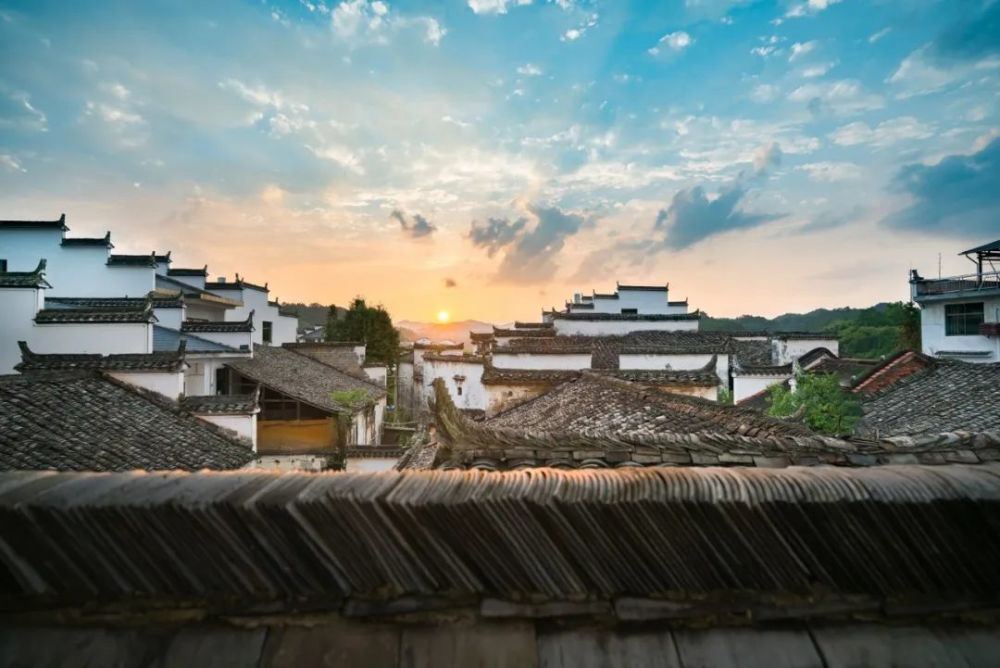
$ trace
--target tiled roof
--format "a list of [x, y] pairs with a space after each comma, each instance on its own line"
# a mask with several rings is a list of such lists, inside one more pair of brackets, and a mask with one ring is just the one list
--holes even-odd
[[841, 385], [850, 385], [854, 380], [874, 367], [878, 362], [874, 360], [851, 358], [839, 358], [834, 357], [824, 359], [807, 370], [812, 373], [833, 374], [837, 375]]
[[36, 312], [35, 322], [39, 324], [67, 323], [82, 324], [123, 323], [149, 323], [156, 322], [151, 302], [146, 301], [144, 307], [102, 308], [47, 308]]
[[248, 352], [188, 333], [183, 333], [178, 330], [154, 324], [153, 341], [153, 348], [155, 352], [176, 350], [181, 343], [185, 344], [187, 353], [231, 353]]
[[493, 332], [477, 332], [473, 331], [469, 333], [470, 341], [489, 341], [493, 340], [494, 336]]
[[251, 446], [228, 432], [185, 413], [158, 395], [140, 390], [93, 372], [65, 371], [0, 377], [0, 469], [50, 469], [100, 471], [223, 468], [238, 468], [252, 459]]
[[0, 272], [0, 288], [51, 288], [44, 276], [46, 268], [46, 259], [41, 259], [35, 270], [28, 272]]
[[456, 355], [442, 354], [434, 352], [425, 352], [421, 358], [425, 361], [445, 362], [458, 363], [485, 364], [489, 361], [486, 357], [468, 354], [464, 354]]
[[538, 397], [487, 420], [489, 426], [528, 430], [537, 429], [554, 432], [584, 432], [598, 430], [620, 433], [693, 433], [706, 431], [753, 436], [800, 435], [811, 433], [803, 427], [710, 401], [653, 390], [638, 384], [592, 373], [583, 373], [579, 379], [564, 384]]
[[69, 229], [65, 223], [65, 214], [62, 214], [59, 219], [52, 221], [7, 220], [0, 220], [0, 228], [21, 229], [52, 229], [66, 231]]
[[[441, 378], [434, 381], [437, 449], [435, 466], [446, 469], [477, 468], [487, 470], [545, 467], [570, 468], [605, 468], [726, 465], [768, 468], [792, 466], [876, 466], [896, 464], [920, 464], [987, 463], [1000, 460], [1000, 433], [949, 432], [871, 439], [840, 439], [814, 434], [798, 423], [770, 418], [753, 409], [723, 405], [701, 399], [662, 392], [617, 380], [603, 379], [604, 387], [592, 390], [573, 381], [481, 424], [468, 420], [455, 407]], [[612, 382], [629, 387], [616, 395], [606, 389]]]
[[185, 333], [231, 333], [250, 332], [254, 331], [253, 320], [254, 312], [252, 309], [246, 319], [242, 321], [184, 321], [181, 326], [181, 331]]
[[280, 347], [256, 345], [252, 359], [233, 360], [227, 364], [241, 374], [269, 388], [325, 411], [338, 412], [342, 410], [342, 405], [334, 399], [333, 394], [337, 392], [363, 390], [371, 401], [385, 396], [386, 390], [375, 383], [353, 376], [305, 355]]
[[153, 253], [154, 261], [158, 264], [167, 264], [171, 263], [171, 251], [168, 251], [166, 254]]
[[219, 279], [213, 282], [206, 283], [206, 289], [226, 291], [236, 291], [246, 289], [253, 289], [258, 291], [269, 292], [268, 284], [261, 285], [252, 283], [242, 278], [237, 273], [235, 281], [230, 282], [223, 279]]
[[534, 322], [514, 321], [514, 329], [549, 329], [554, 327], [553, 323], [549, 322]]
[[730, 350], [735, 354], [736, 362], [736, 366], [757, 367], [763, 367], [772, 366], [773, 358], [771, 341], [767, 340], [745, 340], [733, 339], [730, 345]]
[[157, 352], [145, 354], [113, 354], [109, 355], [91, 354], [44, 354], [32, 352], [25, 341], [18, 341], [22, 360], [16, 367], [19, 372], [82, 369], [93, 369], [127, 371], [147, 371], [178, 372], [184, 369], [185, 344], [181, 342], [179, 349], [171, 352]]
[[786, 375], [790, 376], [793, 372], [793, 364], [789, 363], [784, 365], [749, 365], [741, 364], [738, 369], [734, 369], [734, 375], [739, 376], [775, 376]]
[[618, 290], [637, 291], [667, 292], [669, 289], [669, 284], [657, 285], [626, 285], [620, 283], [616, 285]]
[[548, 384], [563, 382], [575, 379], [580, 376], [580, 372], [572, 370], [550, 370], [544, 369], [540, 370], [526, 369], [499, 369], [491, 367], [484, 370], [482, 377], [482, 382], [487, 385], [525, 385]]
[[284, 348], [306, 356], [356, 377], [367, 380], [368, 378], [359, 362], [358, 357], [354, 349], [365, 344], [357, 342], [303, 342], [301, 343], [286, 343], [281, 345]]
[[112, 267], [155, 267], [157, 263], [156, 257], [153, 252], [148, 254], [112, 254], [109, 256], [106, 265]]
[[416, 350], [429, 350], [433, 351], [454, 350], [460, 350], [464, 348], [464, 346], [461, 342], [453, 343], [445, 343], [439, 342], [423, 343], [415, 342], [412, 347]]
[[185, 296], [224, 306], [241, 306], [242, 302], [236, 299], [222, 297], [206, 290], [204, 290], [161, 274], [157, 274], [155, 278], [156, 284], [156, 291], [160, 293]]
[[907, 435], [955, 431], [1000, 433], [1000, 363], [975, 363], [934, 359], [923, 369], [897, 380], [873, 394], [862, 396], [863, 418], [856, 431], [866, 435]]
[[887, 357], [874, 366], [870, 368], [854, 381], [852, 391], [859, 394], [871, 394], [881, 390], [912, 374], [922, 371], [933, 363], [933, 358], [912, 350], [903, 350]]
[[166, 271], [168, 276], [177, 276], [194, 277], [207, 276], [208, 270], [207, 265], [202, 268], [170, 268]]
[[110, 248], [114, 247], [111, 241], [111, 234], [109, 230], [104, 237], [92, 238], [68, 238], [64, 237], [61, 241], [61, 246], [67, 247], [80, 246], [94, 246]]
[[191, 413], [202, 415], [247, 415], [257, 412], [259, 408], [259, 391], [252, 394], [233, 395], [185, 396], [180, 403], [182, 409]]
[[508, 337], [527, 338], [550, 337], [556, 336], [556, 331], [552, 328], [540, 328], [534, 329], [520, 328], [508, 329], [493, 327], [493, 337]]
[[[613, 313], [586, 313], [560, 312], [556, 311], [550, 314], [552, 318], [564, 320], [617, 321], [665, 322], [670, 321], [696, 321], [702, 319], [699, 311], [683, 314], [635, 314]], [[574, 304], [574, 309], [585, 305], [579, 304]]]
[[[4, 519], [3, 592], [12, 605], [2, 639], [10, 665], [149, 665], [153, 656], [165, 665], [356, 666], [703, 666], [744, 667], [936, 665], [990, 666], [996, 659], [1000, 539], [993, 520], [1000, 497], [1000, 466], [789, 469], [685, 468], [619, 471], [404, 472], [279, 475], [262, 471], [97, 475], [8, 473], [0, 477], [0, 517]], [[65, 635], [40, 635], [29, 626], [40, 618]], [[939, 636], [914, 625], [940, 623]], [[115, 632], [102, 628], [116, 620], [123, 625]]]
[[46, 297], [46, 306], [73, 308], [102, 309], [102, 308], [119, 309], [140, 308], [150, 301], [154, 309], [165, 309], [180, 308], [184, 306], [183, 298], [164, 298], [153, 295], [148, 297]]
[[796, 361], [799, 366], [804, 369], [808, 369], [813, 365], [825, 359], [836, 359], [837, 355], [824, 347], [816, 347], [798, 358]]

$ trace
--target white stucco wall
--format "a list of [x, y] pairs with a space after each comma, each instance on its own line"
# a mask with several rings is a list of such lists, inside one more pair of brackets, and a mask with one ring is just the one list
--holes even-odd
[[8, 260], [8, 271], [29, 271], [36, 268], [41, 257], [47, 259], [46, 280], [52, 285], [49, 296], [90, 297], [142, 297], [155, 286], [155, 270], [151, 267], [107, 267], [109, 249], [105, 246], [61, 246], [63, 232], [53, 229], [38, 230], [28, 229], [6, 228], [0, 231], [0, 258]]
[[359, 457], [357, 458], [349, 457], [346, 459], [345, 470], [349, 472], [373, 472], [388, 471], [392, 470], [399, 458], [375, 458]]
[[738, 402], [759, 392], [773, 385], [779, 384], [790, 378], [790, 374], [786, 375], [760, 376], [735, 376], [733, 380], [733, 398], [734, 402]]
[[699, 320], [679, 320], [657, 321], [627, 320], [572, 320], [555, 318], [553, 324], [558, 335], [577, 335], [590, 336], [613, 335], [624, 335], [633, 331], [697, 331], [699, 326]]
[[132, 371], [128, 372], [118, 371], [110, 371], [108, 375], [125, 383], [151, 391], [176, 402], [184, 391], [184, 375], [183, 371], [171, 372]]
[[274, 330], [274, 345], [281, 345], [285, 343], [293, 343], [296, 341], [298, 326], [298, 318], [278, 314]]
[[945, 303], [954, 303], [952, 304], [982, 301], [984, 305], [984, 322], [1000, 322], [1000, 297], [991, 299], [964, 299], [947, 302], [936, 302], [926, 303], [921, 306], [921, 325], [922, 349], [925, 354], [936, 356], [939, 351], [991, 351], [991, 356], [960, 358], [975, 362], [1000, 362], [1000, 337], [988, 337], [977, 335], [947, 336], [945, 332]]
[[[705, 367], [711, 360], [713, 354], [619, 354], [619, 368], [625, 370], [661, 370], [665, 369], [682, 370], [695, 370]], [[717, 358], [715, 370], [721, 384], [728, 386], [729, 366], [729, 356], [721, 353]]]
[[320, 471], [325, 470], [328, 457], [324, 455], [269, 455], [253, 460], [247, 464], [243, 469], [263, 469], [283, 472], [290, 471]]
[[33, 333], [29, 340], [29, 345], [36, 353], [98, 353], [103, 354], [126, 353], [152, 353], [152, 323], [53, 323], [51, 324], [35, 324]]
[[510, 409], [540, 395], [549, 389], [550, 385], [543, 384], [531, 385], [503, 385], [491, 384], [485, 386], [487, 397], [486, 417], [492, 417], [497, 414]]
[[787, 364], [816, 348], [821, 347], [826, 348], [836, 355], [839, 355], [839, 341], [833, 338], [829, 339], [797, 339], [790, 338], [786, 339], [773, 339], [772, 344], [772, 357], [774, 364], [781, 365]]
[[[218, 393], [216, 385], [216, 370], [222, 367], [228, 362], [234, 359], [250, 357], [250, 353], [239, 355], [235, 353], [189, 353], [186, 357], [188, 367], [185, 371], [184, 378], [184, 393], [189, 396], [199, 396], [214, 395]], [[229, 393], [238, 393], [237, 388], [229, 388]]]
[[174, 275], [169, 273], [169, 270], [167, 274], [170, 279], [177, 281], [196, 288], [204, 290], [206, 281], [205, 276], [201, 275], [192, 276], [188, 275]]
[[[468, 362], [462, 362], [460, 357], [456, 357], [456, 362], [435, 360], [425, 360], [423, 379], [424, 386], [423, 397], [433, 397], [433, 383], [436, 378], [442, 378], [451, 397], [457, 408], [464, 410], [486, 410], [488, 402], [487, 394], [482, 381], [484, 365]], [[459, 383], [454, 376], [461, 376], [465, 379]], [[462, 389], [461, 395], [457, 392], [460, 385]]]
[[524, 353], [515, 354], [507, 353], [493, 353], [493, 366], [499, 369], [551, 369], [574, 370], [587, 369], [591, 368], [591, 353], [558, 354]]
[[[250, 350], [251, 336], [254, 332], [203, 332], [197, 331], [190, 333], [201, 338], [232, 347], [238, 350], [245, 349]], [[260, 326], [255, 323], [255, 328]]]
[[252, 448], [253, 452], [257, 453], [257, 414], [252, 415], [198, 415], [199, 418], [205, 421], [234, 432], [239, 436], [248, 440], [252, 443]]
[[154, 314], [157, 320], [157, 324], [164, 327], [176, 330], [180, 330], [185, 317], [186, 308], [182, 307], [180, 308], [158, 308], [154, 309]]
[[397, 388], [397, 395], [396, 400], [401, 409], [411, 412], [414, 410], [414, 383], [413, 364], [410, 362], [400, 362], [397, 367], [397, 374], [396, 378]]
[[35, 350], [35, 326], [33, 320], [37, 310], [44, 305], [44, 294], [42, 290], [31, 288], [0, 288], [0, 374], [14, 374], [14, 366], [21, 361], [21, 355], [16, 341], [25, 340]]
[[364, 372], [369, 379], [378, 384], [384, 387], [386, 386], [387, 378], [387, 366], [368, 366], [363, 368]]

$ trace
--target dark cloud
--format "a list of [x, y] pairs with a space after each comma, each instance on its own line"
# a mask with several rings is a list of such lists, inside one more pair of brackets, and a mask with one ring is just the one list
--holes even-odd
[[493, 257], [497, 251], [514, 241], [517, 236], [528, 225], [528, 220], [523, 217], [513, 221], [503, 218], [489, 218], [486, 222], [472, 221], [469, 236], [474, 246], [486, 248], [489, 257]]
[[458, 285], [455, 279], [449, 277], [444, 279], [444, 284], [445, 288], [454, 288]]
[[544, 207], [532, 205], [527, 208], [536, 223], [529, 228], [529, 221], [525, 216], [512, 221], [505, 218], [490, 218], [487, 223], [473, 222], [468, 236], [475, 246], [485, 247], [490, 257], [501, 249], [505, 249], [505, 255], [498, 268], [498, 277], [509, 282], [528, 283], [550, 279], [557, 267], [555, 259], [564, 246], [567, 238], [574, 235], [592, 222], [591, 218], [576, 214], [564, 212], [555, 207]]
[[654, 227], [667, 230], [665, 242], [667, 247], [676, 250], [684, 249], [708, 237], [733, 230], [751, 228], [783, 217], [787, 214], [750, 214], [737, 209], [748, 191], [738, 181], [725, 188], [715, 200], [709, 200], [701, 185], [676, 193], [669, 207], [659, 210]]
[[972, 235], [996, 236], [1000, 218], [1000, 138], [996, 138], [976, 154], [948, 156], [935, 165], [912, 164], [902, 167], [895, 176], [890, 186], [892, 190], [910, 195], [913, 201], [909, 206], [887, 217], [884, 222], [895, 228]]
[[438, 229], [433, 224], [420, 214], [414, 214], [410, 217], [400, 210], [394, 210], [389, 217], [398, 221], [403, 231], [413, 238], [422, 238], [430, 235]]
[[738, 229], [750, 228], [785, 217], [788, 214], [753, 214], [744, 212], [740, 207], [746, 196], [751, 182], [764, 180], [770, 168], [779, 166], [783, 154], [778, 143], [773, 143], [760, 147], [753, 156], [753, 172], [741, 171], [733, 181], [723, 187], [716, 198], [710, 200], [701, 185], [678, 191], [667, 208], [658, 212], [654, 227], [666, 231], [665, 245], [672, 250], [684, 249], [708, 237]]
[[993, 54], [1000, 53], [1000, 2], [990, 2], [980, 11], [976, 4], [958, 2], [949, 8], [957, 13], [965, 12], [965, 16], [940, 33], [930, 44], [929, 51], [931, 55], [943, 60], [975, 60]]

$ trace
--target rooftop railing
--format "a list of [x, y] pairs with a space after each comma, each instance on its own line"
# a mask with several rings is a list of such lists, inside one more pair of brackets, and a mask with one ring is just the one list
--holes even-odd
[[989, 290], [1000, 290], [1000, 271], [996, 272], [987, 272], [934, 279], [921, 278], [914, 281], [915, 291], [915, 296], [937, 295], [970, 291], [975, 292]]

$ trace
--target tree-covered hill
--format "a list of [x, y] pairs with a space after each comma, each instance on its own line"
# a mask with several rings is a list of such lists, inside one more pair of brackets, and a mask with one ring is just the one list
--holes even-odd
[[903, 302], [877, 304], [863, 309], [845, 307], [834, 309], [816, 309], [805, 314], [788, 313], [770, 319], [759, 316], [746, 315], [735, 318], [713, 318], [706, 315], [701, 322], [701, 330], [706, 331], [828, 331], [840, 335], [840, 355], [846, 357], [878, 358], [901, 348], [919, 348], [919, 310], [914, 305]]

